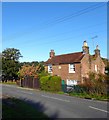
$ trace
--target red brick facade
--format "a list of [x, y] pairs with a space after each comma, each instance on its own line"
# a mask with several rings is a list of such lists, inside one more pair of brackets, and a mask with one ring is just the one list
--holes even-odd
[[[78, 82], [79, 84], [79, 82], [83, 83], [83, 79], [84, 77], [88, 77], [88, 73], [91, 72], [103, 73], [104, 75], [105, 70], [105, 66], [100, 56], [100, 50], [99, 50], [96, 48], [95, 56], [94, 54], [93, 56], [89, 54], [89, 48], [86, 43], [86, 42], [85, 40], [83, 45], [82, 49], [83, 47], [83, 52], [74, 53], [61, 55], [57, 56], [56, 57], [54, 53], [52, 57], [53, 58], [48, 59], [45, 63], [46, 66], [45, 67], [46, 71], [48, 71], [48, 67], [50, 63], [52, 66], [51, 76], [52, 75], [57, 75], [61, 77], [63, 81], [64, 80], [66, 81], [69, 80], [77, 80]], [[73, 64], [75, 67], [75, 72], [73, 73], [69, 73], [69, 64]]]

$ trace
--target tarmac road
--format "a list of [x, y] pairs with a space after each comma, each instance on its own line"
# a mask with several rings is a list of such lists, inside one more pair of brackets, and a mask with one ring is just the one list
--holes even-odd
[[107, 109], [107, 102], [102, 101], [92, 100], [85, 99], [73, 97], [65, 95], [61, 95], [44, 92], [36, 90], [31, 89], [27, 89], [20, 87], [12, 85], [4, 85], [3, 83], [2, 88], [2, 94], [5, 95], [15, 97], [21, 99], [22, 99], [28, 102], [35, 107], [40, 111], [41, 111], [48, 115], [49, 117], [54, 118], [107, 118], [107, 114], [109, 117], [109, 111]]

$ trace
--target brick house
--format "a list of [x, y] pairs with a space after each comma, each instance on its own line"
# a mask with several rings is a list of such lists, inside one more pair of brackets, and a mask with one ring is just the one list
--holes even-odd
[[95, 53], [94, 55], [90, 55], [89, 52], [89, 48], [86, 41], [83, 42], [82, 51], [80, 52], [71, 53], [67, 54], [57, 55], [56, 56], [54, 50], [51, 50], [50, 53], [50, 57], [45, 63], [45, 70], [52, 75], [56, 75], [61, 77], [62, 80], [65, 80], [66, 84], [69, 85], [77, 85], [79, 83], [83, 83], [84, 78], [88, 78], [88, 73], [91, 72], [101, 73], [104, 74], [105, 70], [105, 65], [100, 56], [100, 51], [98, 47], [99, 46], [96, 46]]

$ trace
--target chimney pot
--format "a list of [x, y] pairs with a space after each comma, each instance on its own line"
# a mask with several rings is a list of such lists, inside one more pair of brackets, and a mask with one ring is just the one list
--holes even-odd
[[51, 49], [50, 54], [50, 59], [55, 56], [55, 53], [53, 49]]
[[86, 53], [84, 54], [88, 53], [89, 55], [89, 48], [87, 43], [86, 40], [83, 42], [83, 48], [82, 46], [83, 53]]

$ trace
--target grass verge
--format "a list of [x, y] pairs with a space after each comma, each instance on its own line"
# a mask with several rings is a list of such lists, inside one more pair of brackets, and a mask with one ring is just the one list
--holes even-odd
[[26, 102], [25, 101], [14, 98], [5, 98], [4, 100], [3, 98], [2, 105], [2, 118], [5, 119], [9, 119], [7, 118], [12, 119], [17, 119], [15, 118], [19, 119], [17, 118], [21, 119], [24, 118], [33, 119], [44, 120], [42, 119], [46, 120], [46, 119], [48, 120], [49, 119], [48, 116], [41, 112], [40, 112], [37, 110], [32, 106]]
[[108, 101], [109, 100], [109, 96], [108, 95], [106, 96], [94, 94], [88, 94], [84, 92], [85, 93], [80, 93], [73, 92], [69, 93], [70, 96], [74, 96], [82, 98], [91, 99], [99, 100]]
[[10, 81], [6, 82], [2, 82], [2, 84], [7, 84], [12, 85], [16, 85], [16, 82], [13, 82]]

